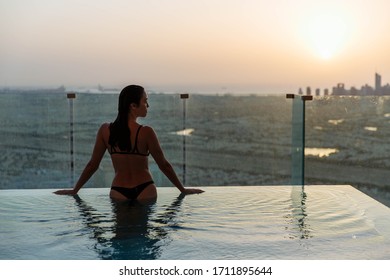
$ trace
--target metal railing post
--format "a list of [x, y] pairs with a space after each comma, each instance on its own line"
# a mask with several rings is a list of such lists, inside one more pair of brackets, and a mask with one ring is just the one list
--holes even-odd
[[73, 101], [76, 97], [76, 93], [69, 93], [68, 92], [67, 97], [69, 101], [69, 129], [70, 151], [69, 149], [70, 155], [70, 183], [73, 188], [75, 182], [74, 161], [74, 118], [73, 116], [74, 112], [73, 105]]
[[301, 96], [302, 104], [302, 159], [303, 157], [302, 164], [302, 186], [304, 186], [305, 182], [305, 149], [306, 145], [305, 140], [305, 122], [306, 118], [305, 114], [306, 108], [306, 101], [310, 101], [314, 98], [312, 97], [314, 96], [308, 95], [304, 96]]
[[180, 94], [180, 97], [183, 101], [183, 134], [182, 138], [183, 144], [183, 160], [182, 164], [183, 174], [183, 179], [182, 179], [184, 187], [186, 184], [186, 101], [189, 97], [189, 94]]

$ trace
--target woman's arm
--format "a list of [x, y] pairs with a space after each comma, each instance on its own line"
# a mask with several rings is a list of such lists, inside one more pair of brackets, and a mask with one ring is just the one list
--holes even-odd
[[176, 174], [172, 166], [167, 159], [166, 159], [156, 134], [152, 128], [148, 127], [148, 131], [147, 140], [149, 150], [152, 156], [160, 169], [164, 174], [182, 193], [187, 194], [200, 193], [204, 190], [186, 188], [183, 186]]
[[64, 195], [76, 195], [83, 186], [91, 177], [95, 173], [98, 168], [106, 150], [106, 145], [104, 141], [103, 134], [104, 129], [106, 129], [107, 124], [103, 124], [98, 131], [96, 138], [95, 144], [91, 158], [85, 167], [81, 175], [76, 184], [72, 190], [67, 189], [63, 190], [59, 190], [55, 192], [55, 194]]

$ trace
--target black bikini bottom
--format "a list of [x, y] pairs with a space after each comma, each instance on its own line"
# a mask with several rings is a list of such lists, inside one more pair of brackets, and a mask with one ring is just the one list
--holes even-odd
[[129, 188], [113, 186], [112, 185], [111, 189], [116, 191], [120, 193], [130, 200], [135, 200], [142, 192], [145, 188], [154, 183], [153, 181], [149, 181], [135, 187]]

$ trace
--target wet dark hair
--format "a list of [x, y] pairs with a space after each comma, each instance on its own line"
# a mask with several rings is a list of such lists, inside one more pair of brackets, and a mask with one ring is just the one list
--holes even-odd
[[130, 130], [128, 126], [128, 116], [131, 104], [133, 103], [139, 106], [142, 97], [145, 91], [143, 87], [138, 85], [130, 85], [123, 88], [119, 96], [118, 107], [118, 113], [117, 117], [114, 122], [110, 124], [110, 130], [109, 143], [111, 147], [117, 146], [120, 150], [125, 151], [130, 151], [131, 149]]

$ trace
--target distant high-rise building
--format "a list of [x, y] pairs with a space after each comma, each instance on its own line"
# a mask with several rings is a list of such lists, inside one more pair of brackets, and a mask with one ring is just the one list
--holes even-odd
[[376, 94], [381, 94], [382, 89], [381, 82], [381, 75], [380, 75], [377, 73], [375, 73], [375, 90]]

